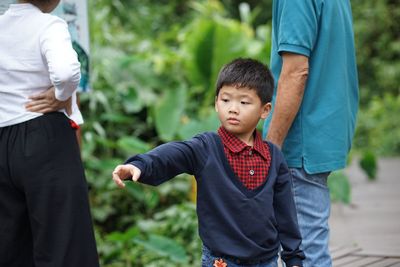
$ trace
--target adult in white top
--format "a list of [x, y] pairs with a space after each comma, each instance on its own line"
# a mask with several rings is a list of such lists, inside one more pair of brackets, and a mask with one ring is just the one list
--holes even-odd
[[[4, 15], [0, 17], [0, 127], [8, 126], [26, 121], [42, 115], [42, 113], [29, 111], [25, 108], [31, 98], [55, 86], [55, 98], [60, 101], [65, 101], [71, 97], [75, 98], [77, 88], [80, 78], [80, 65], [76, 53], [73, 49], [66, 22], [58, 17], [44, 13], [37, 7], [29, 3], [11, 5]], [[78, 124], [83, 123], [82, 117], [74, 98], [71, 117]]]
[[[98, 267], [99, 263], [93, 229], [88, 198], [88, 190], [76, 135], [67, 114], [78, 123], [82, 123], [82, 118], [73, 98], [80, 78], [80, 65], [72, 46], [66, 23], [61, 19], [49, 14], [58, 4], [60, 0], [26, 0], [11, 6], [0, 18], [0, 266], [71, 267], [81, 266], [90, 267]], [[57, 111], [62, 106], [70, 111], [63, 110]], [[72, 107], [67, 104], [72, 102]]]

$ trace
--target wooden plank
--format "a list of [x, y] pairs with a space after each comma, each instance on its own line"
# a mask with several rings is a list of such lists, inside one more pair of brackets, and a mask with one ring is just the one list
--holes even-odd
[[367, 266], [369, 267], [390, 267], [396, 264], [400, 264], [400, 258], [386, 258], [381, 261], [374, 263], [370, 265]]
[[352, 262], [348, 264], [343, 265], [340, 267], [362, 267], [369, 266], [369, 264], [375, 263], [381, 260], [383, 258], [373, 257], [365, 257], [353, 262]]
[[372, 249], [368, 249], [362, 248], [362, 250], [355, 252], [352, 254], [359, 256], [371, 256], [387, 258], [399, 258], [400, 260], [400, 250], [398, 251], [390, 251], [386, 250], [382, 251], [382, 248]]
[[360, 256], [356, 256], [348, 255], [344, 257], [342, 257], [333, 261], [333, 266], [335, 267], [339, 267], [343, 266], [347, 264], [355, 261], [361, 259], [361, 257]]
[[329, 248], [331, 255], [334, 251], [335, 252], [344, 248], [346, 246], [334, 246], [332, 247], [331, 245], [330, 250]]
[[360, 248], [356, 247], [345, 247], [343, 248], [338, 250], [332, 253], [331, 254], [332, 259], [335, 260], [344, 257], [348, 255], [350, 255], [361, 250]]
[[400, 218], [400, 194], [397, 192], [400, 185], [399, 172], [400, 174], [400, 158], [390, 159], [379, 158], [379, 164], [378, 179], [372, 183], [367, 181], [365, 175], [360, 168], [357, 160], [353, 160], [345, 171], [349, 178], [352, 188], [352, 206], [332, 204], [332, 211], [330, 220], [331, 232], [331, 237], [330, 241], [333, 246], [345, 244], [351, 245], [354, 244], [362, 248], [362, 252], [369, 256], [385, 256], [385, 258], [400, 257], [400, 226], [399, 222]]

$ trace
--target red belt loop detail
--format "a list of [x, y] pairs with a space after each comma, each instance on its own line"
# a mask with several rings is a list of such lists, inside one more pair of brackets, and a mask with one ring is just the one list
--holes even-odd
[[70, 124], [73, 129], [77, 129], [76, 130], [80, 128], [80, 126], [72, 120], [69, 120]]

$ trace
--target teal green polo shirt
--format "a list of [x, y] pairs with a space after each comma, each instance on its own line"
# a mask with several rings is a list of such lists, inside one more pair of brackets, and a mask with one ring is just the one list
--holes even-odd
[[[302, 167], [310, 174], [336, 170], [345, 167], [347, 155], [350, 149], [355, 128], [358, 105], [358, 83], [352, 22], [351, 6], [349, 0], [273, 0], [273, 15], [271, 61], [271, 70], [275, 79], [275, 90], [273, 100], [273, 106], [275, 101], [276, 87], [282, 65], [281, 52], [289, 52], [303, 55], [309, 57], [309, 73], [303, 100], [299, 111], [289, 131], [282, 148], [289, 167]], [[265, 138], [270, 123], [271, 115], [265, 121], [263, 134]]]

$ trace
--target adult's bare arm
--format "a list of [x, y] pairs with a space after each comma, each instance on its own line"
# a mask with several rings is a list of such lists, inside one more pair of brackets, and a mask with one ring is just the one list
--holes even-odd
[[283, 63], [281, 73], [278, 81], [276, 99], [271, 121], [267, 135], [267, 140], [281, 147], [296, 116], [300, 107], [304, 94], [305, 86], [307, 81], [309, 68], [308, 59], [307, 57], [299, 54], [289, 53], [283, 53], [282, 56]]
[[46, 113], [57, 111], [61, 109], [65, 109], [68, 115], [71, 115], [72, 111], [72, 97], [69, 97], [67, 100], [63, 101], [58, 100], [55, 96], [55, 89], [56, 88], [52, 87], [47, 90], [39, 94], [28, 97], [32, 100], [27, 103], [25, 107], [29, 111], [33, 112]]

